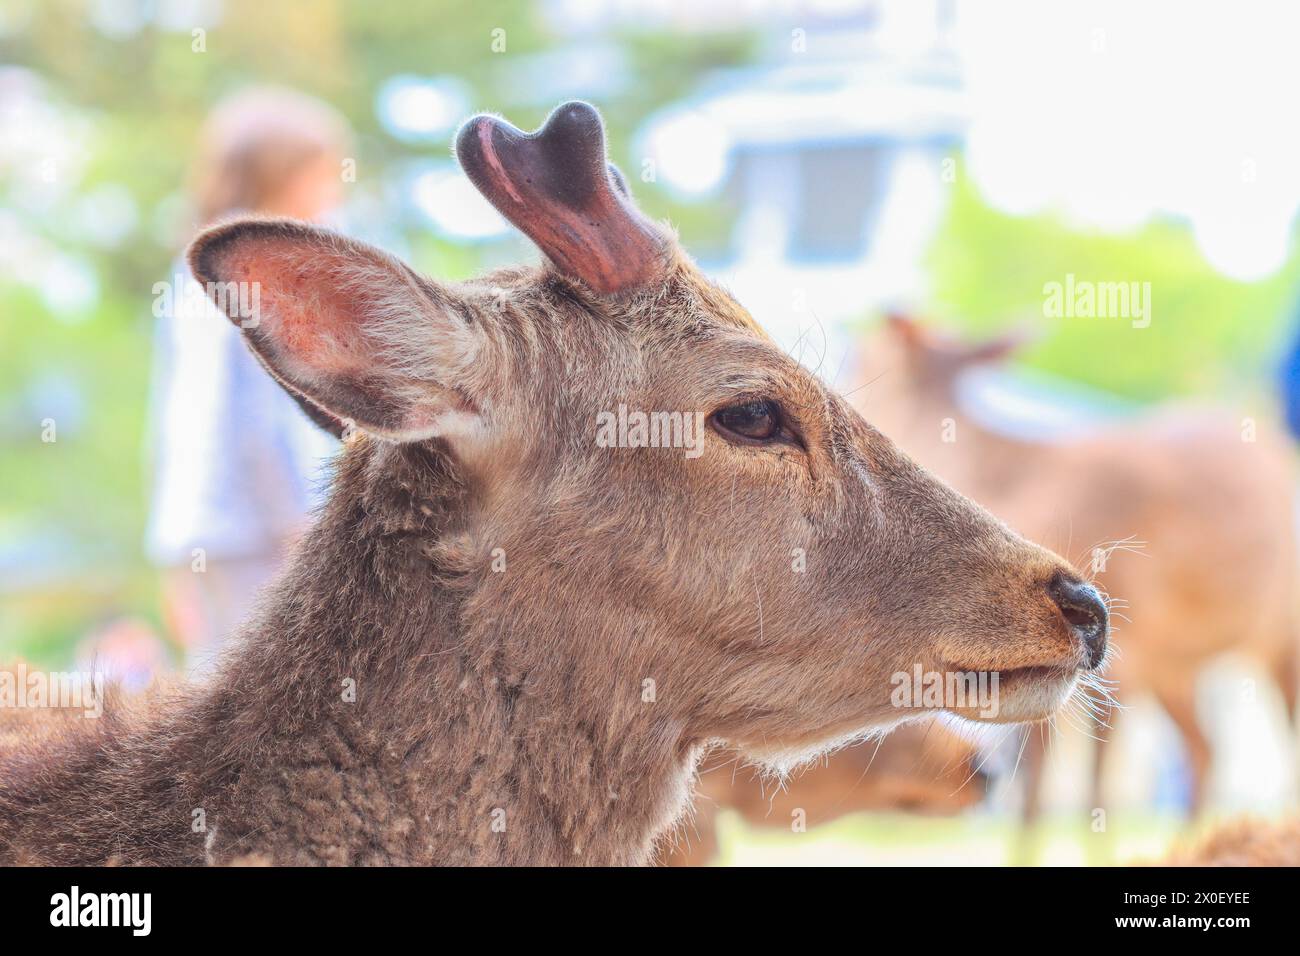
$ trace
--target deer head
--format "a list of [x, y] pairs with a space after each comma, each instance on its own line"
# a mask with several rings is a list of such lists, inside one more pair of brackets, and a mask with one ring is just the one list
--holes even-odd
[[[642, 217], [606, 158], [602, 123], [592, 106], [570, 102], [529, 135], [489, 115], [466, 122], [455, 151], [471, 181], [546, 254], [543, 266], [505, 269], [458, 285], [427, 278], [375, 247], [293, 220], [240, 219], [202, 233], [188, 253], [193, 272], [209, 289], [256, 283], [259, 310], [252, 318], [224, 303], [258, 357], [286, 388], [325, 416], [356, 425], [342, 468], [363, 469], [381, 485], [421, 455], [453, 473], [463, 494], [427, 546], [459, 571], [468, 627], [496, 628], [531, 680], [524, 693], [561, 696], [576, 709], [636, 710], [645, 681], [653, 681], [657, 732], [680, 741], [722, 740], [768, 759], [806, 753], [848, 736], [943, 708], [978, 719], [1015, 721], [1045, 718], [1070, 694], [1079, 675], [1099, 664], [1106, 641], [1105, 607], [1059, 557], [1026, 541], [910, 461], [823, 382], [774, 345], [740, 305], [694, 266], [667, 229]], [[926, 697], [900, 707], [896, 676], [924, 672], [997, 672], [1000, 700], [995, 710]]]
[[909, 387], [919, 392], [930, 391], [950, 398], [957, 381], [965, 373], [976, 368], [1000, 364], [1029, 345], [1033, 334], [1026, 328], [1017, 328], [979, 341], [967, 342], [947, 334], [906, 313], [892, 312], [885, 316], [882, 332], [871, 342], [864, 359], [875, 370], [887, 365], [893, 366], [896, 376], [906, 381]]
[[869, 385], [854, 391], [855, 407], [925, 467], [933, 470], [956, 488], [997, 510], [1006, 494], [1022, 482], [1040, 479], [1025, 460], [1025, 451], [1006, 448], [967, 414], [962, 392], [972, 373], [1000, 365], [1032, 342], [1033, 332], [1023, 327], [969, 342], [902, 311], [886, 314], [880, 328], [860, 346], [855, 376]]

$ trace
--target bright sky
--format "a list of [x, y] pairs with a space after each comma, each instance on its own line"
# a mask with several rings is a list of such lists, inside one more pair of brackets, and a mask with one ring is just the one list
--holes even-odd
[[1300, 88], [1300, 5], [1290, 3], [1091, 0], [1087, 2], [998, 1], [960, 4], [955, 43], [962, 57], [972, 113], [966, 150], [971, 174], [987, 201], [1015, 214], [1057, 209], [1080, 227], [1124, 232], [1161, 213], [1186, 218], [1209, 264], [1227, 275], [1247, 280], [1267, 277], [1284, 263], [1300, 195], [1300, 132], [1294, 99]]
[[[1300, 89], [1300, 3], [1275, 0], [955, 0], [956, 28], [940, 39], [936, 30], [948, 5], [940, 0], [725, 0], [702, 7], [693, 0], [627, 0], [611, 7], [580, 0], [549, 0], [553, 17], [563, 21], [651, 20], [686, 29], [724, 17], [773, 34], [806, 24], [812, 33], [836, 14], [871, 18], [875, 50], [901, 60], [924, 56], [937, 42], [956, 51], [970, 95], [969, 170], [986, 201], [1010, 213], [1059, 212], [1080, 229], [1124, 233], [1162, 214], [1185, 220], [1211, 267], [1242, 280], [1264, 279], [1285, 263], [1300, 196], [1300, 124], [1295, 123], [1295, 95]], [[706, 191], [717, 178], [717, 149], [700, 149], [701, 130], [675, 129], [697, 159], [663, 170], [683, 192]], [[816, 65], [818, 40], [808, 47], [809, 65]]]

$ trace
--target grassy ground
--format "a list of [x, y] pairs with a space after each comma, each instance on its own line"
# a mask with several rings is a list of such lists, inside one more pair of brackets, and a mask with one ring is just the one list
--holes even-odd
[[1067, 866], [1119, 864], [1139, 860], [1159, 859], [1185, 827], [1177, 816], [1145, 813], [1112, 814], [1105, 832], [1094, 833], [1086, 817], [1061, 815], [1044, 819], [1036, 829], [1033, 847], [1021, 842], [1014, 817], [979, 813], [953, 818], [932, 818], [901, 814], [857, 815], [802, 833], [789, 833], [782, 829], [749, 828], [737, 815], [725, 812], [719, 816], [720, 864], [755, 866], [786, 865], [833, 866], [870, 865], [971, 865], [996, 866], [1032, 863]]

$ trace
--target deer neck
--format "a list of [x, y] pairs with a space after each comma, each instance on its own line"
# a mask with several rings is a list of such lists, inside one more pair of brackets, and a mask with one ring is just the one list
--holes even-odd
[[642, 701], [640, 682], [612, 680], [578, 652], [610, 646], [613, 628], [644, 626], [630, 619], [592, 614], [570, 595], [550, 594], [515, 573], [494, 574], [457, 549], [457, 523], [465, 502], [448, 473], [431, 486], [427, 477], [446, 467], [442, 459], [415, 449], [389, 450], [384, 480], [370, 480], [376, 455], [345, 454], [328, 512], [307, 538], [249, 641], [223, 678], [225, 688], [260, 686], [260, 694], [238, 694], [257, 705], [236, 715], [245, 732], [233, 734], [251, 746], [275, 734], [303, 752], [346, 746], [345, 763], [356, 761], [386, 777], [385, 787], [428, 819], [428, 858], [400, 862], [615, 865], [648, 862], [657, 837], [673, 823], [687, 802], [698, 751], [669, 710]]

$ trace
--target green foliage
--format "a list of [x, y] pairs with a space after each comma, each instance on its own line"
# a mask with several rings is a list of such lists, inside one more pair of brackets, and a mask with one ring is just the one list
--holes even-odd
[[[1280, 340], [1290, 332], [1291, 310], [1300, 273], [1300, 256], [1264, 282], [1240, 283], [1219, 275], [1202, 259], [1187, 229], [1176, 223], [1156, 222], [1127, 237], [1074, 232], [1052, 217], [1017, 218], [999, 214], [983, 203], [964, 177], [959, 177], [949, 216], [929, 256], [935, 288], [935, 315], [974, 334], [997, 331], [1020, 322], [1041, 334], [1025, 359], [1031, 366], [1145, 402], [1172, 396], [1214, 397], [1246, 387], [1270, 387]], [[1093, 282], [1150, 282], [1152, 319], [1148, 328], [1134, 328], [1129, 320], [1114, 318], [1044, 318], [1044, 284], [1065, 281], [1067, 274]]]

